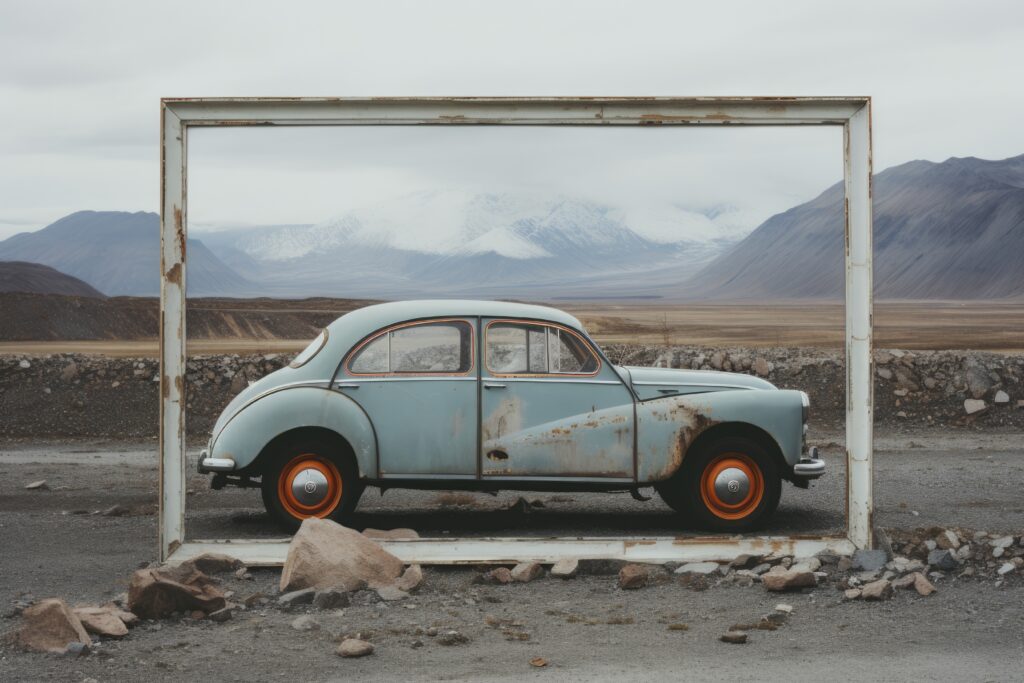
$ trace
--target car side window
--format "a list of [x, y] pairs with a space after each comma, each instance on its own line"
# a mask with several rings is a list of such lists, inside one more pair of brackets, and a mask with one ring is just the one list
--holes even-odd
[[473, 357], [472, 326], [464, 321], [438, 321], [402, 325], [383, 331], [363, 344], [353, 355], [347, 365], [349, 372], [353, 374], [466, 374], [472, 369]]
[[599, 366], [599, 361], [587, 344], [577, 335], [567, 330], [550, 325], [506, 322], [493, 322], [488, 325], [486, 332], [486, 360], [489, 371], [498, 374], [594, 374]]

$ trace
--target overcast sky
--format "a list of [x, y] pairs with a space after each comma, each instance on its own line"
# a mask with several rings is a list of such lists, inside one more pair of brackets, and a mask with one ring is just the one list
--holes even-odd
[[[48, 2], [38, 0], [0, 4], [0, 237], [41, 227], [76, 209], [158, 210], [158, 101], [161, 96], [579, 95], [873, 95], [876, 170], [917, 158], [939, 161], [954, 155], [1002, 158], [1024, 152], [1019, 113], [1024, 109], [1024, 4], [1017, 2], [729, 2], [406, 2]], [[190, 219], [197, 224], [317, 222], [355, 206], [407, 191], [471, 187], [492, 191], [540, 190], [595, 198], [626, 206], [673, 202], [698, 210], [728, 204], [752, 220], [810, 198], [840, 178], [840, 137], [836, 129], [683, 130], [423, 129], [263, 129], [203, 131], [191, 138]]]

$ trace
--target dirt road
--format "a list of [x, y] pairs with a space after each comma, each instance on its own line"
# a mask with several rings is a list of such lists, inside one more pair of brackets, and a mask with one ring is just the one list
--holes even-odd
[[[320, 629], [303, 633], [290, 627], [296, 614], [265, 607], [247, 610], [225, 625], [186, 619], [142, 624], [125, 641], [104, 641], [91, 657], [77, 660], [21, 653], [0, 645], [0, 680], [257, 680], [521, 680], [631, 680], [685, 677], [690, 680], [808, 680], [851, 673], [865, 680], [1009, 680], [1019, 678], [1024, 651], [1024, 577], [1014, 575], [998, 588], [991, 578], [942, 579], [937, 594], [924, 599], [906, 590], [887, 603], [842, 603], [834, 585], [779, 597], [758, 587], [715, 586], [703, 591], [685, 587], [658, 568], [653, 586], [636, 591], [619, 591], [612, 576], [582, 576], [566, 582], [547, 578], [528, 584], [489, 586], [474, 583], [477, 570], [430, 568], [421, 591], [406, 602], [353, 605], [340, 612], [316, 613]], [[156, 470], [153, 444], [77, 442], [59, 444], [21, 443], [0, 448], [0, 608], [25, 597], [63, 596], [68, 602], [105, 601], [124, 590], [131, 570], [155, 557]], [[952, 438], [936, 433], [879, 438], [876, 465], [876, 522], [894, 531], [940, 526], [1020, 534], [1024, 526], [1024, 438], [1015, 433]], [[360, 524], [381, 528], [412, 525], [424, 534], [530, 534], [675, 533], [679, 525], [660, 501], [636, 502], [626, 495], [528, 494], [544, 506], [508, 510], [519, 494], [494, 497], [391, 491], [382, 497], [370, 490], [361, 504]], [[208, 492], [198, 475], [190, 481], [189, 530], [195, 536], [274, 535], [253, 491]], [[787, 486], [773, 532], [815, 533], [842, 527], [841, 448], [826, 450], [831, 475], [808, 493]], [[794, 605], [794, 615], [779, 631], [754, 631], [746, 646], [725, 645], [716, 639], [731, 624], [755, 620], [781, 601]], [[342, 660], [333, 654], [338, 636], [360, 632], [375, 643], [377, 652], [364, 660]], [[257, 592], [274, 595], [278, 572], [261, 569], [254, 581], [224, 580], [240, 599]], [[459, 630], [470, 642], [447, 648], [425, 633], [430, 628]], [[132, 512], [119, 518], [94, 514], [118, 503]], [[47, 479], [50, 491], [26, 491], [25, 483]], [[549, 661], [544, 669], [529, 666], [535, 656]], [[18, 625], [12, 618], [0, 622], [3, 632]], [[487, 626], [504, 619], [520, 626]]]

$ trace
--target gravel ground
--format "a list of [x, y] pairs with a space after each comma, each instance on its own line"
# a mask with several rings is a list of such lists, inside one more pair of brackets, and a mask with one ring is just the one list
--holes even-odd
[[[644, 679], [684, 675], [691, 680], [819, 679], [845, 669], [869, 680], [1007, 680], [1019, 678], [1024, 647], [1024, 578], [1015, 575], [998, 587], [992, 578], [943, 579], [936, 594], [925, 599], [905, 590], [886, 603], [842, 603], [834, 585], [783, 596], [768, 594], [760, 587], [715, 586], [703, 591], [680, 585], [673, 576], [656, 569], [654, 585], [637, 591], [619, 591], [614, 576], [582, 576], [566, 582], [552, 579], [501, 587], [474, 584], [478, 569], [428, 568], [426, 584], [407, 602], [353, 605], [342, 611], [315, 613], [320, 630], [299, 633], [289, 625], [297, 615], [266, 607], [246, 610], [224, 625], [186, 619], [143, 624], [122, 641], [104, 641], [93, 656], [78, 660], [22, 653], [0, 644], [0, 680], [182, 680], [199, 676], [215, 680], [337, 680], [350, 678], [395, 680]], [[19, 599], [61, 596], [70, 603], [106, 601], [124, 590], [132, 569], [155, 558], [156, 469], [152, 443], [26, 442], [0, 448], [0, 609]], [[876, 464], [876, 524], [895, 532], [938, 526], [1019, 534], [1024, 528], [1024, 436], [1010, 433], [952, 436], [937, 431], [878, 436]], [[359, 524], [379, 528], [411, 526], [425, 535], [669, 534], [679, 532], [679, 524], [657, 497], [645, 504], [625, 495], [567, 494], [440, 495], [434, 492], [389, 491], [383, 498], [371, 489], [360, 506]], [[190, 536], [280, 535], [268, 525], [255, 491], [209, 491], [199, 476], [190, 481]], [[772, 533], [822, 533], [843, 525], [842, 448], [827, 446], [830, 475], [807, 492], [786, 485]], [[716, 638], [733, 623], [755, 621], [780, 601], [796, 608], [788, 623], [777, 631], [753, 631], [747, 646], [727, 645]], [[275, 594], [278, 571], [254, 570], [255, 581], [226, 579], [223, 587], [241, 599], [258, 592]], [[374, 656], [346, 661], [332, 654], [339, 636], [361, 632], [378, 647]], [[425, 633], [429, 627], [459, 630], [470, 642], [447, 648]], [[520, 496], [544, 503], [525, 512], [507, 509]], [[118, 503], [131, 511], [120, 518], [92, 514]], [[25, 483], [46, 478], [51, 491], [26, 491]], [[0, 632], [16, 628], [18, 619], [0, 620]], [[544, 657], [549, 666], [534, 669], [529, 661]]]

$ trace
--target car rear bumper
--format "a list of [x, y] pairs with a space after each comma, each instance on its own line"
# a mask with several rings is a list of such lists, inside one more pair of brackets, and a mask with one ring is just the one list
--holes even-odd
[[817, 447], [811, 447], [803, 457], [794, 465], [793, 470], [794, 476], [804, 479], [816, 479], [822, 476], [825, 472], [825, 462], [820, 458]]
[[210, 458], [207, 449], [203, 449], [200, 453], [197, 470], [201, 473], [222, 472], [231, 471], [235, 469], [235, 462], [228, 458]]

